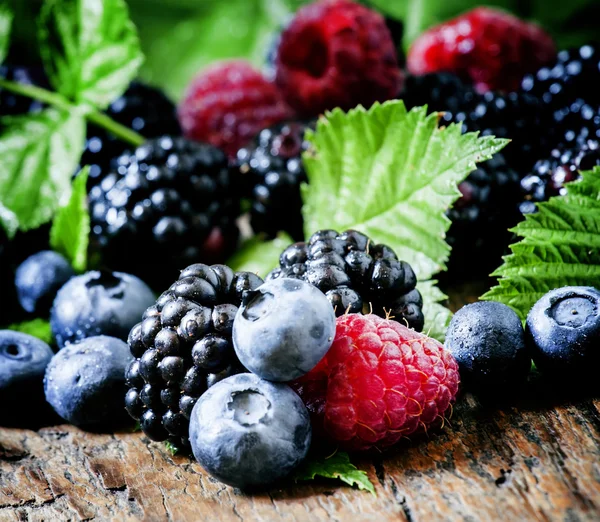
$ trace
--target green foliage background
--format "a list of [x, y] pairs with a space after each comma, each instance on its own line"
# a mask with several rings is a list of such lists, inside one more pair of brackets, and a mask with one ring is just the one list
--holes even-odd
[[[186, 85], [196, 72], [216, 60], [235, 57], [249, 59], [257, 65], [263, 64], [266, 49], [281, 26], [299, 6], [308, 2], [304, 0], [128, 0], [131, 15], [139, 30], [146, 59], [141, 74], [144, 79], [165, 89], [174, 100], [179, 99]], [[552, 34], [561, 48], [580, 44], [600, 38], [600, 2], [595, 0], [497, 0], [482, 3], [475, 0], [361, 0], [366, 4], [376, 8], [391, 18], [402, 20], [404, 24], [403, 48], [407, 48], [411, 41], [426, 28], [456, 15], [477, 5], [494, 5], [541, 24]], [[35, 61], [35, 42], [31, 41], [35, 16], [39, 8], [40, 0], [13, 0], [16, 11], [15, 35], [17, 40], [11, 51], [11, 61]]]

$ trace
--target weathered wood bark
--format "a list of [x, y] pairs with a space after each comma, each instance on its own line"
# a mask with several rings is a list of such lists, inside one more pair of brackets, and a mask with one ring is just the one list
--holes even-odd
[[[162, 444], [153, 443], [141, 433], [91, 434], [65, 424], [37, 431], [0, 428], [0, 521], [98, 520], [199, 521], [378, 521], [428, 522], [441, 520], [490, 521], [570, 521], [600, 520], [600, 400], [586, 396], [566, 399], [563, 383], [544, 383], [534, 380], [505, 406], [482, 404], [470, 395], [461, 397], [447, 426], [418, 440], [401, 442], [392, 452], [352, 458], [359, 468], [367, 471], [377, 490], [377, 497], [324, 479], [307, 483], [289, 483], [261, 494], [247, 495], [211, 479], [196, 462], [184, 456], [171, 456]], [[453, 309], [481, 292], [473, 290], [453, 295]]]
[[574, 400], [554, 406], [543, 400], [544, 390], [533, 390], [534, 398], [510, 407], [483, 407], [470, 396], [462, 398], [449, 424], [427, 438], [403, 443], [391, 453], [354, 459], [357, 464], [368, 472], [377, 489], [378, 497], [324, 480], [311, 483], [287, 484], [263, 494], [247, 495], [210, 479], [197, 463], [185, 457], [172, 457], [162, 445], [153, 443], [140, 433], [90, 434], [69, 426], [48, 427], [37, 432], [14, 429], [0, 429], [0, 520], [147, 520], [151, 521], [280, 520], [402, 520], [410, 522], [438, 520], [558, 520], [563, 521], [600, 520], [600, 401], [588, 399]]

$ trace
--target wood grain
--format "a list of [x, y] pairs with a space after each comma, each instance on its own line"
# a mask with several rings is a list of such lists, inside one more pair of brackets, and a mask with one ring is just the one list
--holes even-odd
[[460, 400], [449, 423], [441, 430], [415, 441], [405, 441], [388, 454], [364, 455], [353, 460], [375, 483], [378, 497], [326, 480], [309, 483], [288, 483], [264, 493], [248, 495], [219, 483], [207, 476], [198, 464], [184, 456], [171, 456], [161, 444], [153, 443], [140, 433], [92, 434], [64, 424], [39, 430], [0, 429], [0, 521], [85, 520], [212, 521], [218, 520], [303, 521], [387, 520], [402, 521], [462, 520], [469, 521], [506, 520], [579, 521], [600, 519], [600, 400], [577, 397], [556, 405], [550, 387], [534, 384], [522, 394], [528, 400], [516, 400], [509, 406], [482, 405], [470, 394]]

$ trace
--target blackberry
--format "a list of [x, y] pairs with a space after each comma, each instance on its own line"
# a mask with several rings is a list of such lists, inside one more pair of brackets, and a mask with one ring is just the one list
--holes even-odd
[[239, 203], [231, 191], [231, 170], [223, 152], [209, 145], [192, 142], [180, 137], [166, 136], [149, 141], [137, 148], [133, 154], [127, 153], [118, 158], [115, 170], [90, 190], [89, 197], [93, 240], [104, 261], [111, 269], [134, 274], [152, 286], [164, 286], [181, 267], [197, 261], [220, 260], [227, 256], [237, 243], [238, 229], [235, 221], [239, 213]]
[[554, 122], [552, 126], [554, 137], [554, 144], [567, 147], [582, 146], [589, 140], [600, 141], [600, 107], [596, 107], [592, 106], [580, 98], [573, 100], [569, 105], [553, 112], [553, 118]]
[[530, 174], [524, 177], [521, 182], [523, 200], [520, 206], [520, 211], [524, 214], [536, 212], [536, 203], [546, 201], [552, 197], [566, 194], [565, 183], [579, 179], [579, 170], [590, 170], [595, 166], [600, 165], [600, 142], [593, 140], [589, 140], [583, 144], [568, 148], [563, 146], [553, 149], [549, 158], [538, 161]]
[[[136, 81], [131, 83], [125, 93], [110, 104], [106, 111], [107, 115], [119, 123], [138, 132], [146, 138], [154, 138], [166, 135], [180, 136], [181, 132], [177, 118], [175, 105], [160, 90], [140, 82]], [[128, 144], [98, 126], [89, 125], [84, 152], [81, 161], [81, 165], [90, 165], [89, 185], [92, 185], [110, 170], [111, 162], [126, 151]]]
[[[29, 86], [33, 85], [46, 88], [50, 86], [42, 67], [32, 67], [5, 65], [0, 65], [0, 78], [9, 81]], [[23, 114], [39, 112], [45, 107], [42, 103], [25, 96], [17, 95], [11, 92], [0, 89], [0, 116], [13, 116]]]
[[312, 235], [308, 242], [297, 242], [285, 249], [280, 257], [280, 267], [274, 270], [267, 276], [266, 280], [287, 277], [305, 280], [325, 293], [335, 310], [337, 317], [346, 313], [374, 313], [382, 317], [388, 316], [419, 331], [423, 328], [422, 298], [416, 287], [416, 275], [409, 264], [399, 260], [392, 249], [382, 244], [373, 244], [367, 236], [354, 230], [349, 230], [340, 234], [333, 230], [321, 230]]
[[507, 163], [503, 155], [499, 153], [480, 165], [459, 186], [462, 196], [447, 213], [452, 222], [446, 238], [452, 249], [447, 271], [454, 276], [466, 276], [475, 273], [487, 275], [499, 265], [512, 236], [508, 229], [516, 225], [520, 217], [519, 209], [520, 195], [520, 176]]
[[303, 167], [301, 154], [310, 146], [304, 139], [306, 128], [314, 128], [314, 123], [289, 122], [264, 129], [250, 145], [239, 150], [237, 154], [237, 162], [241, 173], [246, 194], [250, 197], [252, 206], [250, 211], [251, 225], [255, 232], [263, 232], [272, 238], [281, 230], [285, 230], [296, 240], [303, 239], [303, 222], [301, 213], [302, 201], [300, 191], [300, 184], [307, 181], [306, 174]]
[[525, 76], [521, 83], [522, 90], [535, 96], [554, 109], [558, 109], [568, 106], [575, 98], [580, 98], [594, 106], [600, 105], [600, 91], [598, 87], [600, 80], [600, 47], [595, 44], [589, 44], [582, 47], [559, 51], [555, 62], [548, 66], [540, 68], [536, 73]]
[[508, 138], [512, 140], [502, 152], [510, 166], [522, 173], [528, 172], [540, 153], [548, 147], [549, 139], [545, 134], [540, 134], [540, 129], [551, 129], [551, 115], [540, 100], [525, 93], [501, 93], [489, 91], [480, 95], [470, 86], [465, 84], [456, 76], [450, 73], [435, 73], [417, 77], [408, 76], [403, 98], [408, 108], [427, 104], [430, 110], [445, 112], [441, 119], [441, 124], [462, 123], [464, 131], [478, 132], [482, 135], [493, 135], [500, 138]]
[[125, 398], [126, 409], [133, 418], [139, 420], [143, 431], [152, 439], [157, 441], [168, 440], [177, 447], [189, 448], [188, 435], [190, 414], [195, 403], [207, 388], [226, 377], [244, 371], [235, 354], [231, 337], [234, 318], [245, 292], [258, 288], [264, 282], [257, 275], [245, 272], [234, 273], [228, 266], [195, 264], [183, 270], [175, 283], [157, 299], [156, 304], [147, 309], [141, 322], [132, 328], [128, 341], [131, 353], [136, 358], [127, 369], [126, 376], [129, 388]]

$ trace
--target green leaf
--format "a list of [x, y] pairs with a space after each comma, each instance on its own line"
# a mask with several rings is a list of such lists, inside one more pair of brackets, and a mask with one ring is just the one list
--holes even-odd
[[51, 344], [53, 340], [50, 323], [46, 320], [37, 318], [29, 321], [10, 325], [7, 329], [21, 332], [40, 339], [48, 344]]
[[504, 264], [492, 274], [500, 278], [497, 285], [484, 295], [481, 299], [498, 301], [511, 306], [524, 320], [534, 303], [550, 290], [567, 285], [600, 287], [600, 166], [591, 171], [583, 172], [580, 180], [567, 184], [568, 193], [564, 196], [552, 198], [547, 202], [538, 204], [538, 213], [528, 215], [512, 230], [523, 239], [511, 246], [512, 253], [504, 258]]
[[429, 318], [426, 327], [439, 336], [443, 334], [449, 315], [434, 304], [446, 297], [431, 283], [422, 285], [445, 268], [450, 249], [444, 238], [450, 223], [444, 213], [460, 195], [457, 186], [476, 166], [508, 143], [493, 137], [480, 137], [475, 133], [462, 134], [458, 124], [439, 129], [437, 113], [427, 115], [424, 107], [407, 112], [402, 101], [390, 101], [367, 110], [360, 107], [345, 113], [338, 109], [328, 113], [318, 121], [316, 131], [306, 134], [313, 147], [303, 157], [309, 183], [302, 187], [304, 205], [303, 210], [306, 238], [319, 229], [329, 228], [337, 230], [356, 229], [366, 234], [378, 243], [388, 244], [400, 258], [411, 264], [420, 281]]
[[14, 15], [9, 5], [8, 0], [0, 0], [0, 65], [4, 60], [8, 51], [10, 41], [11, 29]]
[[421, 294], [424, 302], [423, 311], [425, 322], [423, 330], [426, 334], [444, 343], [447, 328], [452, 317], [451, 311], [440, 303], [446, 301], [447, 297], [436, 285], [437, 281], [433, 280], [423, 281], [418, 283], [417, 287]]
[[41, 12], [39, 26], [40, 50], [48, 76], [57, 91], [76, 103], [103, 109], [124, 92], [130, 83], [136, 76], [143, 59], [135, 26], [131, 22], [125, 0], [46, 0]]
[[167, 441], [163, 444], [165, 444], [165, 447], [169, 453], [173, 456], [174, 456], [180, 451], [178, 447], [172, 444], [171, 442]]
[[16, 216], [13, 212], [8, 209], [0, 202], [0, 224], [6, 233], [7, 237], [10, 239], [14, 238], [16, 233], [19, 228], [19, 224]]
[[35, 228], [51, 220], [57, 208], [68, 200], [70, 193], [70, 181], [79, 161], [84, 146], [85, 130], [85, 119], [76, 111], [61, 111], [54, 109], [48, 109], [37, 114], [2, 118], [3, 133], [0, 137], [0, 203], [15, 214], [19, 222], [20, 229], [25, 230]]
[[66, 257], [77, 272], [82, 272], [86, 270], [87, 262], [87, 251], [89, 242], [90, 226], [90, 220], [87, 201], [87, 189], [86, 185], [90, 168], [86, 165], [73, 181], [71, 196], [67, 204], [57, 212], [50, 233], [50, 245], [52, 249], [62, 254]]
[[364, 471], [358, 470], [350, 461], [348, 454], [344, 452], [337, 452], [332, 457], [323, 458], [311, 456], [298, 468], [294, 474], [295, 481], [302, 481], [313, 480], [317, 475], [325, 478], [338, 479], [351, 486], [357, 486], [359, 489], [369, 491], [376, 497], [375, 488]]
[[304, 2], [297, 0], [236, 0], [218, 1], [176, 0], [167, 4], [143, 0], [129, 0], [133, 19], [140, 29], [140, 35], [146, 60], [140, 75], [147, 81], [163, 88], [173, 99], [179, 99], [191, 79], [202, 69], [216, 60], [235, 58], [247, 59], [258, 66], [262, 65], [272, 38], [295, 8]]
[[273, 269], [279, 266], [279, 257], [283, 250], [289, 246], [293, 241], [290, 236], [281, 231], [276, 238], [267, 242], [259, 236], [255, 236], [247, 240], [226, 264], [236, 271], [245, 271], [255, 273], [263, 278]]

